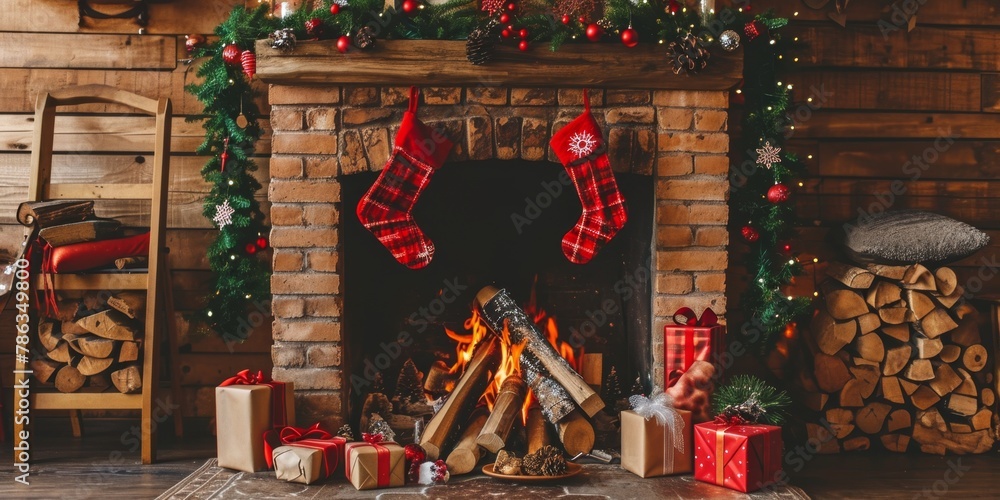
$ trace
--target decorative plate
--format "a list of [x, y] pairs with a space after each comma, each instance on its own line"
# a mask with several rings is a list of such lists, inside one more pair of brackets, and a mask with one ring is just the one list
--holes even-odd
[[508, 481], [517, 482], [541, 482], [550, 481], [568, 478], [579, 474], [582, 470], [582, 465], [567, 461], [567, 470], [566, 474], [551, 476], [513, 475], [506, 475], [494, 471], [494, 463], [487, 464], [482, 467], [482, 472], [487, 475], [496, 478]]

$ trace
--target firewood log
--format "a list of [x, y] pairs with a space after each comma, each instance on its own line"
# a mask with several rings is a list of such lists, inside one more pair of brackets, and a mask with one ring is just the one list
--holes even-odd
[[130, 291], [124, 291], [111, 296], [107, 301], [107, 305], [113, 309], [123, 314], [132, 320], [142, 316], [146, 303], [146, 294]]
[[490, 374], [496, 371], [500, 363], [500, 355], [497, 338], [491, 337], [481, 343], [476, 349], [456, 387], [442, 407], [430, 420], [422, 433], [420, 445], [424, 448], [428, 459], [435, 460], [443, 456], [447, 446], [460, 436], [455, 435], [455, 429], [462, 422], [467, 421], [470, 412], [491, 380]]
[[516, 375], [510, 375], [504, 381], [500, 388], [491, 413], [475, 442], [492, 453], [496, 453], [505, 446], [509, 433], [516, 417], [520, 417], [526, 394], [526, 385], [522, 378]]
[[74, 335], [90, 334], [88, 330], [80, 326], [74, 321], [65, 321], [61, 323], [60, 332], [65, 335], [71, 334]]
[[924, 317], [933, 310], [934, 310], [936, 306], [929, 296], [922, 292], [914, 290], [907, 290], [905, 296], [906, 303], [913, 316], [918, 320]]
[[896, 325], [882, 325], [879, 330], [885, 335], [905, 343], [909, 341], [911, 335], [909, 326], [904, 324], [898, 324]]
[[934, 378], [927, 385], [938, 395], [943, 397], [951, 393], [961, 385], [962, 380], [956, 372], [947, 364], [943, 364], [934, 369]]
[[981, 343], [981, 336], [976, 318], [966, 317], [961, 320], [955, 329], [951, 331], [950, 338], [950, 342], [959, 346], [967, 347]]
[[959, 394], [974, 397], [978, 394], [978, 391], [975, 383], [969, 371], [963, 368], [958, 368], [956, 372], [962, 380], [962, 383], [952, 392]]
[[821, 392], [808, 392], [803, 395], [800, 398], [807, 408], [817, 412], [821, 411], [825, 408], [827, 403], [829, 400], [829, 395]]
[[834, 355], [854, 339], [858, 329], [857, 322], [853, 320], [838, 322], [829, 314], [821, 310], [814, 317], [812, 323], [812, 330], [815, 334], [817, 346], [821, 352], [830, 355]]
[[958, 325], [951, 317], [946, 310], [940, 308], [936, 308], [919, 321], [920, 328], [926, 337], [931, 338], [936, 338], [943, 334], [955, 329]]
[[525, 425], [527, 434], [527, 453], [533, 453], [547, 445], [551, 444], [550, 434], [548, 430], [548, 424], [537, 405], [532, 405], [528, 411]]
[[887, 418], [886, 427], [887, 432], [891, 433], [910, 428], [912, 426], [913, 420], [910, 411], [903, 409], [896, 409], [891, 412]]
[[932, 291], [937, 291], [936, 281], [933, 274], [927, 268], [920, 264], [914, 264], [907, 269], [901, 280], [903, 287], [909, 289]]
[[932, 297], [943, 307], [950, 310], [953, 307], [962, 299], [965, 294], [963, 287], [957, 286], [955, 290], [951, 294], [945, 295], [931, 293]]
[[851, 434], [855, 428], [854, 421], [854, 413], [850, 410], [843, 408], [834, 408], [826, 411], [825, 415], [831, 431], [837, 439], [844, 439]]
[[40, 359], [34, 359], [30, 362], [30, 366], [33, 371], [33, 375], [35, 379], [44, 384], [50, 383], [54, 374], [64, 365], [57, 362], [38, 358]]
[[885, 306], [877, 310], [882, 322], [891, 325], [900, 325], [904, 323], [909, 323], [914, 321], [915, 319], [912, 313], [904, 306]]
[[880, 436], [880, 440], [885, 448], [890, 451], [901, 453], [906, 453], [911, 437], [903, 434], [885, 434]]
[[949, 425], [950, 429], [949, 430], [954, 433], [958, 433], [965, 434], [973, 432], [971, 425], [962, 423], [955, 422], [951, 422]]
[[453, 475], [462, 475], [473, 471], [482, 456], [482, 450], [476, 441], [490, 413], [484, 405], [475, 409], [466, 424], [459, 440], [447, 457], [446, 462], [449, 472]]
[[956, 345], [944, 345], [941, 351], [938, 355], [938, 359], [946, 363], [951, 363], [955, 361], [960, 357], [961, 353], [961, 347]]
[[103, 372], [110, 367], [114, 360], [110, 358], [97, 358], [83, 355], [75, 365], [81, 375], [88, 376], [95, 375]]
[[923, 444], [940, 446], [949, 452], [957, 454], [984, 453], [992, 448], [995, 440], [988, 429], [965, 434], [954, 433], [930, 428], [918, 424], [913, 427], [913, 439], [919, 443]]
[[952, 394], [948, 397], [947, 408], [957, 414], [967, 416], [973, 416], [978, 410], [979, 405], [977, 398], [956, 394]]
[[899, 384], [903, 391], [907, 396], [912, 395], [916, 391], [919, 386], [918, 384], [914, 383], [902, 378], [898, 378]]
[[141, 341], [122, 341], [117, 360], [121, 363], [125, 363], [138, 360], [140, 355]]
[[820, 353], [815, 356], [814, 361], [814, 375], [820, 389], [825, 392], [832, 393], [839, 391], [852, 378], [844, 361], [838, 357], [828, 355]]
[[505, 291], [489, 286], [484, 288], [477, 294], [476, 301], [482, 311], [483, 317], [493, 332], [498, 335], [506, 327], [512, 342], [518, 344], [525, 343], [524, 352], [530, 352], [539, 360], [554, 380], [558, 382], [588, 416], [592, 416], [598, 411], [604, 408], [605, 404], [598, 395], [569, 364], [566, 359], [559, 355], [524, 312]]
[[87, 387], [106, 388], [112, 385], [110, 378], [110, 374], [108, 372], [105, 372], [87, 377]]
[[880, 402], [873, 402], [858, 411], [855, 417], [855, 421], [858, 429], [867, 434], [878, 434], [882, 429], [885, 419], [889, 414], [891, 410], [891, 406]]
[[901, 300], [902, 294], [902, 290], [899, 286], [889, 282], [883, 281], [879, 281], [876, 285], [869, 290], [865, 301], [874, 309], [879, 309], [887, 305], [896, 303]]
[[855, 347], [859, 355], [865, 359], [876, 362], [881, 362], [885, 357], [885, 351], [883, 343], [880, 337], [874, 333], [858, 336], [855, 342]]
[[887, 350], [884, 362], [882, 368], [882, 374], [885, 376], [891, 376], [900, 372], [906, 365], [909, 362], [912, 349], [909, 345], [903, 345], [901, 346], [892, 348]]
[[903, 374], [906, 379], [916, 382], [928, 381], [934, 379], [934, 374], [933, 367], [930, 361], [925, 359], [914, 359], [909, 364]]
[[991, 428], [993, 417], [993, 412], [987, 408], [983, 408], [977, 412], [970, 420], [972, 428], [977, 431]]
[[908, 268], [908, 266], [897, 266], [874, 264], [869, 264], [867, 267], [868, 270], [877, 276], [892, 280], [898, 281], [902, 279]]
[[71, 335], [67, 340], [71, 348], [83, 355], [98, 358], [109, 358], [117, 345], [122, 342], [103, 338], [90, 334], [84, 335]]
[[877, 313], [867, 313], [860, 316], [856, 319], [858, 324], [859, 334], [866, 334], [877, 330], [881, 325], [881, 320]]
[[852, 290], [834, 290], [824, 297], [828, 313], [836, 320], [847, 320], [856, 318], [868, 312], [868, 307], [864, 299], [856, 292]]
[[916, 348], [917, 357], [921, 359], [928, 359], [935, 358], [942, 350], [944, 346], [941, 338], [931, 339], [921, 336], [917, 336], [913, 338], [913, 342]]
[[870, 271], [835, 261], [829, 263], [826, 269], [826, 274], [848, 287], [856, 289], [868, 289], [876, 276]]
[[115, 265], [117, 269], [131, 269], [144, 268], [148, 267], [148, 256], [134, 256], [132, 257], [126, 257], [115, 259]]
[[68, 343], [64, 341], [60, 341], [57, 345], [56, 349], [46, 352], [46, 356], [50, 359], [62, 363], [70, 363], [73, 359], [73, 354], [70, 349]]
[[899, 404], [904, 404], [903, 392], [898, 378], [893, 376], [883, 377], [879, 380], [881, 381], [882, 397], [888, 401]]
[[910, 396], [913, 406], [921, 410], [926, 410], [939, 402], [940, 398], [934, 391], [925, 385], [920, 385], [912, 395]]
[[855, 378], [858, 383], [858, 388], [862, 398], [866, 399], [870, 397], [878, 385], [880, 377], [878, 366], [864, 365], [850, 367], [849, 370]]
[[846, 408], [855, 408], [864, 406], [864, 400], [861, 394], [861, 382], [855, 379], [851, 379], [844, 385], [839, 394], [839, 401], [840, 405]]
[[141, 372], [137, 364], [132, 364], [111, 373], [111, 378], [112, 382], [118, 391], [124, 394], [129, 394], [141, 390], [142, 386]]
[[929, 428], [935, 429], [942, 432], [947, 431], [947, 423], [937, 409], [930, 409], [932, 410], [923, 411], [916, 413], [916, 421], [922, 425]]
[[845, 451], [861, 451], [866, 450], [870, 448], [870, 441], [868, 437], [860, 436], [848, 439], [843, 442], [843, 447]]
[[136, 340], [138, 336], [138, 332], [134, 325], [128, 317], [114, 310], [108, 310], [82, 318], [78, 322], [79, 325], [97, 336], [113, 340], [127, 340], [132, 341]]
[[980, 400], [985, 406], [992, 407], [995, 402], [995, 394], [993, 390], [989, 388], [985, 388], [981, 391]]
[[42, 228], [56, 225], [83, 221], [94, 215], [94, 202], [90, 200], [53, 200], [55, 201], [28, 202], [22, 203], [18, 206], [17, 215], [18, 222], [26, 226], [35, 226]]
[[817, 447], [817, 452], [823, 454], [838, 453], [840, 450], [840, 445], [838, 441], [828, 428], [814, 423], [806, 423], [807, 434], [812, 445]]
[[567, 453], [571, 455], [575, 455], [579, 453], [589, 453], [593, 448], [595, 440], [595, 432], [591, 423], [589, 422], [581, 411], [576, 410], [568, 416], [556, 424], [558, 435]]
[[49, 351], [55, 350], [62, 339], [63, 335], [56, 323], [50, 321], [40, 320], [38, 326], [38, 336], [40, 345], [46, 350]]
[[531, 388], [539, 404], [543, 415], [553, 424], [561, 420], [576, 409], [576, 404], [570, 396], [558, 382], [552, 379], [540, 362], [534, 355], [526, 351], [522, 351], [520, 358], [520, 365], [523, 377]]
[[80, 389], [86, 381], [86, 377], [79, 372], [75, 367], [68, 365], [64, 365], [56, 372], [55, 379], [55, 386], [58, 391], [65, 393], [69, 393], [74, 392]]
[[979, 344], [975, 344], [966, 348], [961, 360], [962, 365], [968, 370], [973, 373], [978, 372], [984, 368], [988, 359], [987, 351], [983, 345]]
[[957, 276], [953, 270], [947, 267], [941, 267], [936, 270], [934, 274], [938, 292], [942, 295], [946, 296], [952, 294], [958, 286], [958, 280]]
[[442, 361], [438, 360], [428, 369], [424, 384], [424, 391], [436, 398], [451, 392], [458, 378], [458, 374], [451, 373], [448, 366]]

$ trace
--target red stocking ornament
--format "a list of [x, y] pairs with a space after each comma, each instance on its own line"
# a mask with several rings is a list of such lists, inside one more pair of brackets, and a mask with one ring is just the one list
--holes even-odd
[[585, 88], [583, 94], [585, 111], [553, 136], [550, 144], [574, 183], [583, 207], [583, 213], [574, 227], [563, 237], [562, 245], [563, 252], [572, 263], [583, 264], [589, 262], [600, 249], [615, 236], [627, 221], [627, 212], [624, 199], [618, 189], [607, 155], [602, 133], [590, 110], [589, 97]]
[[451, 141], [421, 122], [416, 116], [419, 93], [417, 87], [411, 87], [409, 109], [405, 114], [395, 141], [395, 147], [379, 178], [359, 202], [356, 212], [361, 222], [390, 252], [397, 261], [413, 270], [423, 268], [431, 262], [434, 251], [434, 245], [416, 224], [411, 214], [411, 210], [436, 169], [443, 164], [452, 147]]

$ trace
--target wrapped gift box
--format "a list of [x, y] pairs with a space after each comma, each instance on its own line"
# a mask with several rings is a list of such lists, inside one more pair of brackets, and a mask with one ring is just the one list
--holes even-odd
[[[216, 417], [218, 462], [221, 467], [250, 472], [264, 470], [266, 466], [263, 438], [264, 433], [274, 427], [294, 424], [294, 392], [292, 383], [275, 382], [267, 380], [266, 383], [247, 385], [240, 383], [216, 387]], [[251, 381], [266, 381], [251, 376]]]
[[313, 447], [308, 444], [297, 443], [293, 445], [280, 446], [272, 451], [272, 459], [277, 479], [305, 484], [310, 484], [333, 475], [340, 461], [340, 456], [342, 448], [341, 444], [330, 441], [327, 447]]
[[775, 477], [781, 470], [783, 446], [780, 427], [768, 425], [733, 425], [725, 423], [712, 422], [694, 425], [695, 462], [694, 471], [695, 479], [743, 492], [755, 491], [775, 482]]
[[378, 443], [356, 442], [346, 444], [346, 453], [345, 472], [348, 480], [359, 490], [404, 486], [406, 477], [404, 448], [396, 443], [390, 442]]
[[717, 317], [710, 308], [705, 311], [699, 320], [689, 308], [682, 308], [674, 316], [675, 325], [664, 325], [665, 365], [665, 374], [664, 387], [671, 387], [692, 365], [696, 361], [706, 361], [716, 365], [719, 378], [722, 375], [718, 361], [726, 349], [725, 326], [717, 324]]
[[674, 433], [665, 425], [660, 425], [655, 418], [646, 419], [632, 410], [621, 412], [621, 467], [644, 478], [692, 472], [693, 458], [691, 415], [689, 411], [677, 410], [683, 420], [683, 448], [677, 447], [674, 442]]

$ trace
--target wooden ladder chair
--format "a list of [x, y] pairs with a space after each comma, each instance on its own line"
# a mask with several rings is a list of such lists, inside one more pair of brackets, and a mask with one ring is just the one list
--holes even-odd
[[[150, 236], [147, 272], [97, 272], [81, 274], [51, 274], [55, 290], [145, 290], [147, 299], [145, 308], [141, 392], [136, 394], [122, 394], [111, 388], [103, 392], [76, 392], [72, 393], [44, 392], [37, 387], [31, 387], [31, 410], [68, 410], [72, 412], [89, 409], [141, 410], [141, 459], [144, 464], [153, 463], [156, 455], [156, 427], [164, 422], [153, 421], [159, 375], [159, 340], [164, 319], [161, 296], [167, 288], [165, 235], [171, 130], [172, 106], [169, 98], [151, 99], [103, 85], [88, 85], [40, 94], [37, 100], [28, 199], [34, 201], [67, 199], [122, 200], [150, 200]], [[151, 183], [123, 184], [51, 184], [54, 128], [57, 107], [100, 103], [124, 105], [155, 117], [155, 138]], [[40, 287], [42, 282], [41, 270], [32, 270], [32, 287]], [[31, 371], [20, 360], [16, 369]], [[15, 375], [15, 383], [26, 377], [23, 372]], [[15, 425], [15, 437], [22, 428]]]

